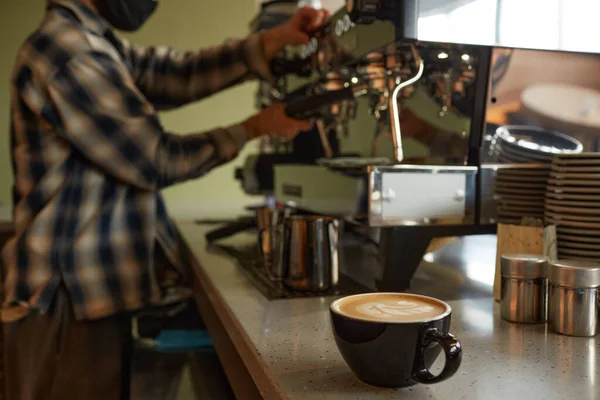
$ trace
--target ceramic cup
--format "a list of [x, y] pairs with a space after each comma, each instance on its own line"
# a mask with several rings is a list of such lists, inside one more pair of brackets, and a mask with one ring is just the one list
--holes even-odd
[[[332, 328], [337, 346], [346, 363], [358, 378], [365, 383], [382, 387], [405, 387], [418, 383], [429, 384], [441, 382], [453, 376], [460, 367], [462, 356], [462, 347], [458, 339], [449, 333], [452, 308], [443, 301], [431, 297], [402, 293], [368, 293], [344, 297], [333, 302], [330, 306], [330, 313]], [[442, 351], [445, 355], [446, 361], [443, 369], [437, 376], [431, 373], [430, 368]]]

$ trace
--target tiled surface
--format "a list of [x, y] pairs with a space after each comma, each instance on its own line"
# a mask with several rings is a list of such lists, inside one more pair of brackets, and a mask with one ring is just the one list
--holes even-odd
[[131, 400], [236, 400], [227, 381], [216, 354], [212, 351], [175, 354], [166, 354], [148, 350], [137, 349], [134, 358], [134, 372], [132, 380], [132, 393]]
[[[162, 353], [144, 346], [142, 341], [136, 341], [133, 359], [132, 395], [130, 400], [225, 400], [234, 399], [232, 392], [221, 365], [214, 349], [205, 349], [192, 352]], [[199, 330], [206, 329], [194, 303], [190, 302], [187, 307], [165, 319], [162, 312], [146, 313], [145, 317], [138, 317], [135, 322], [135, 337], [155, 337], [160, 331], [170, 329]]]
[[[134, 353], [131, 395], [131, 400], [236, 400], [224, 373], [216, 353], [212, 350], [184, 353], [161, 353], [150, 349], [137, 348]], [[0, 400], [4, 400], [2, 380], [2, 357], [0, 357]], [[2, 344], [0, 334], [0, 350]]]

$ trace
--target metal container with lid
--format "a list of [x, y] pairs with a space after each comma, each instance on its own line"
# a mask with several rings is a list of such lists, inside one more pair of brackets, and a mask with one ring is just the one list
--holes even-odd
[[547, 321], [548, 313], [548, 295], [547, 262], [546, 258], [538, 255], [516, 254], [506, 254], [501, 256], [501, 317], [507, 321], [522, 323], [542, 323]]
[[569, 260], [560, 260], [549, 264], [549, 318], [550, 328], [557, 333], [574, 336], [584, 336], [589, 337], [597, 335], [600, 331], [600, 263]]

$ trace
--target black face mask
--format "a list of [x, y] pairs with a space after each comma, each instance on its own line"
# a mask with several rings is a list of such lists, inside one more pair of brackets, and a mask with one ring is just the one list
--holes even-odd
[[157, 8], [158, 4], [158, 0], [102, 0], [98, 2], [99, 13], [115, 28], [123, 31], [132, 32], [137, 30], [147, 21]]

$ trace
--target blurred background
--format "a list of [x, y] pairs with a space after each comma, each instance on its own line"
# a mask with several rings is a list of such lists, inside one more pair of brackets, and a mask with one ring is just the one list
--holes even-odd
[[[517, 50], [509, 54], [500, 84], [496, 85], [489, 105], [487, 121], [495, 124], [518, 123], [535, 118], [535, 125], [551, 124], [558, 130], [556, 119], [547, 117], [558, 107], [558, 103], [565, 104], [565, 97], [558, 97], [554, 103], [538, 91], [529, 94], [529, 107], [523, 105], [526, 89], [532, 85], [555, 82], [595, 90], [600, 88], [600, 61], [596, 55], [576, 55], [566, 58], [559, 53]], [[204, 47], [221, 43], [228, 38], [246, 36], [249, 31], [249, 24], [259, 10], [260, 0], [170, 0], [161, 2], [159, 11], [142, 30], [128, 38], [141, 45], [168, 45], [184, 50]], [[600, 35], [600, 25], [592, 21], [600, 11], [600, 3], [592, 0], [532, 0], [525, 2], [518, 0], [503, 0], [503, 13], [514, 13], [501, 20], [514, 21], [518, 16], [524, 24], [517, 29], [514, 25], [488, 31], [489, 36], [501, 35], [504, 43], [517, 34], [522, 42], [524, 33], [538, 46], [542, 40], [548, 49], [561, 45], [585, 48]], [[0, 35], [0, 91], [0, 131], [0, 218], [9, 211], [12, 176], [8, 149], [10, 93], [9, 86], [14, 57], [21, 43], [37, 26], [44, 12], [46, 0], [5, 0], [0, 3], [0, 25], [6, 34]], [[164, 191], [170, 211], [174, 217], [196, 214], [202, 210], [225, 214], [232, 209], [239, 209], [253, 201], [233, 178], [235, 168], [240, 166], [248, 153], [255, 152], [258, 144], [254, 143], [246, 147], [244, 154], [232, 163], [216, 170], [203, 179], [179, 185]], [[196, 132], [241, 121], [254, 112], [256, 83], [247, 83], [214, 96], [200, 103], [160, 115], [167, 130], [178, 133]], [[476, 13], [492, 18], [497, 0], [461, 0], [465, 4], [448, 13], [438, 7], [434, 14], [421, 20], [419, 28], [424, 35], [435, 36], [438, 31], [452, 32], [454, 39], [468, 43], [472, 26], [460, 23], [464, 14]], [[351, 122], [351, 130], [359, 130], [368, 133], [363, 135], [353, 135], [341, 145], [349, 152], [366, 153], [370, 147], [374, 122], [371, 118], [358, 118]], [[572, 112], [581, 113], [581, 107], [595, 113], [598, 108], [596, 95], [571, 90], [565, 93], [579, 109]], [[344, 4], [343, 0], [306, 0], [305, 3], [336, 11]], [[569, 30], [549, 31], [541, 21], [559, 17], [563, 26], [570, 26]], [[417, 155], [427, 150], [418, 143], [407, 140], [407, 152]], [[559, 12], [564, 1], [581, 3], [581, 7], [567, 7], [581, 12]], [[563, 131], [582, 130], [580, 124], [561, 127]], [[599, 125], [588, 127], [595, 134]]]

